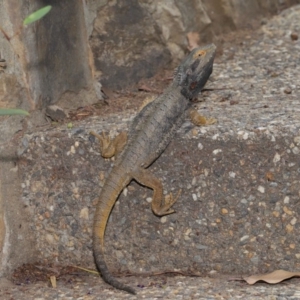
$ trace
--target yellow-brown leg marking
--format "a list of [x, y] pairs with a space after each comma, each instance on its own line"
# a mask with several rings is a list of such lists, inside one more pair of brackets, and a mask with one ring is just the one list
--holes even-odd
[[217, 119], [213, 118], [207, 118], [199, 114], [196, 109], [191, 109], [189, 113], [190, 114], [190, 118], [193, 124], [197, 126], [202, 126], [215, 124], [217, 121]]
[[105, 158], [110, 158], [120, 153], [123, 149], [127, 141], [127, 132], [123, 132], [119, 133], [112, 141], [110, 138], [106, 133], [102, 132], [102, 136], [98, 134], [93, 131], [89, 133], [93, 135], [99, 140], [100, 144], [100, 149], [101, 155]]
[[141, 169], [133, 174], [132, 173], [133, 178], [139, 182], [141, 184], [153, 189], [153, 199], [151, 205], [153, 213], [159, 216], [162, 216], [170, 214], [175, 212], [175, 210], [171, 209], [171, 208], [177, 200], [180, 195], [181, 191], [182, 190], [180, 190], [175, 198], [174, 197], [172, 193], [171, 193], [164, 198], [163, 195], [163, 187], [159, 179], [158, 179], [154, 176], [149, 171], [144, 169]]

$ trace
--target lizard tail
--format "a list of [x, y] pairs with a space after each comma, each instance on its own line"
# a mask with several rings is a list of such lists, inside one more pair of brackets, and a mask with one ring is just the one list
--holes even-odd
[[104, 259], [104, 256], [103, 249], [100, 244], [100, 239], [98, 242], [94, 239], [93, 247], [94, 251], [94, 257], [98, 268], [104, 281], [111, 285], [112, 286], [120, 290], [123, 290], [131, 294], [136, 294], [136, 292], [133, 288], [122, 283], [112, 276], [108, 269]]
[[123, 188], [128, 182], [128, 178], [114, 174], [112, 172], [103, 188], [97, 205], [95, 214], [94, 218], [93, 235], [93, 249], [94, 257], [98, 270], [99, 270], [104, 281], [116, 288], [127, 292], [132, 294], [136, 294], [134, 289], [120, 282], [111, 275], [109, 271], [105, 262], [104, 255], [104, 235], [107, 222], [111, 211], [119, 194]]

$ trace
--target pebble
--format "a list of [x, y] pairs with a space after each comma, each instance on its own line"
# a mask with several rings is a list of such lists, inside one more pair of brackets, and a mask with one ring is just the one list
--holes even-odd
[[291, 215], [293, 214], [293, 211], [292, 211], [285, 206], [284, 205], [283, 210], [286, 214]]
[[204, 147], [202, 143], [198, 143], [197, 147], [198, 147], [199, 150], [203, 150]]
[[280, 161], [281, 157], [279, 153], [276, 153], [273, 159], [273, 161], [275, 164]]
[[215, 150], [214, 149], [212, 153], [214, 154], [212, 155], [216, 155], [222, 152], [222, 149], [216, 149]]
[[265, 187], [262, 186], [258, 186], [257, 190], [261, 193], [265, 193]]
[[88, 207], [85, 207], [80, 210], [80, 214], [79, 217], [83, 219], [88, 220], [89, 218], [89, 211]]
[[223, 214], [228, 214], [229, 211], [227, 210], [229, 209], [223, 208], [221, 210], [222, 215]]
[[287, 224], [289, 225], [286, 225], [286, 229], [287, 233], [291, 233], [294, 229], [294, 228], [291, 224]]
[[167, 216], [163, 216], [163, 218], [162, 216], [160, 220], [161, 222], [162, 223], [166, 223], [167, 221]]

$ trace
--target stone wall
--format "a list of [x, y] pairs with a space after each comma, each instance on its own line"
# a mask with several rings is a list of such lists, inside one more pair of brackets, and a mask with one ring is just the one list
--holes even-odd
[[[152, 76], [162, 67], [166, 66], [173, 60], [181, 59], [188, 50], [187, 33], [195, 33], [199, 44], [211, 42], [220, 43], [221, 37], [224, 33], [257, 25], [261, 19], [275, 13], [288, 6], [300, 2], [299, 0], [240, 1], [236, 0], [188, 0], [183, 2], [179, 0], [145, 0], [111, 1], [99, 0], [83, 2], [74, 2], [48, 1], [53, 7], [52, 11], [40, 21], [20, 30], [23, 19], [31, 12], [38, 8], [38, 2], [28, 1], [5, 0], [0, 2], [0, 26], [10, 40], [0, 33], [0, 59], [6, 59], [6, 69], [0, 68], [0, 102], [2, 107], [15, 106], [31, 110], [43, 108], [50, 104], [57, 103], [64, 108], [68, 109], [93, 103], [99, 100], [99, 81], [111, 89], [120, 89], [137, 82], [142, 78]], [[19, 88], [11, 92], [15, 85]]]
[[222, 39], [222, 35], [229, 32], [242, 29], [257, 27], [263, 18], [279, 11], [285, 7], [294, 3], [300, 3], [300, 1], [280, 1], [276, 0], [264, 1], [260, 0], [250, 1], [228, 0], [224, 1], [220, 0], [145, 0], [141, 1], [133, 0], [124, 1], [118, 0], [106, 4], [100, 0], [97, 7], [93, 1], [93, 7], [90, 7], [90, 12], [96, 10], [98, 14], [92, 13], [91, 17], [95, 17], [94, 28], [89, 22], [90, 41], [95, 61], [96, 72], [104, 86], [114, 89], [119, 89], [137, 82], [143, 77], [153, 76], [159, 67], [163, 67], [170, 63], [171, 59], [178, 61], [188, 52], [188, 33], [194, 33], [199, 44], [213, 42], [220, 45]]

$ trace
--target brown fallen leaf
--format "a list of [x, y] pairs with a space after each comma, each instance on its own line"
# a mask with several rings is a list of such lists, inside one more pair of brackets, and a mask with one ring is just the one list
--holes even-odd
[[152, 93], [160, 94], [163, 92], [154, 88], [152, 88], [144, 84], [142, 86], [141, 84], [138, 88], [139, 91], [149, 92]]
[[272, 273], [253, 275], [248, 277], [243, 277], [243, 278], [248, 284], [252, 285], [259, 281], [264, 281], [271, 284], [275, 284], [287, 279], [289, 279], [293, 277], [300, 277], [300, 272], [291, 272], [283, 270], [278, 270], [271, 272]]
[[107, 87], [103, 86], [102, 85], [101, 90], [105, 95], [106, 97], [110, 99], [114, 99], [114, 94], [112, 90]]
[[139, 92], [140, 91], [151, 92], [153, 92], [153, 89], [150, 87], [144, 84], [138, 87]]

